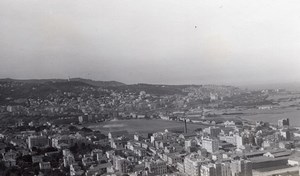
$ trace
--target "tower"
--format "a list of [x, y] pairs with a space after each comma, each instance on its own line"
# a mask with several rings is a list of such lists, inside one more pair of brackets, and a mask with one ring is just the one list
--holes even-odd
[[187, 126], [186, 117], [184, 120], [184, 133], [187, 133]]

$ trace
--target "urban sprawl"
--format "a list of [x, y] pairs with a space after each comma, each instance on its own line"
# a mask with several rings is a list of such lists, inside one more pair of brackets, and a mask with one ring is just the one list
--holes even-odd
[[[0, 85], [0, 128], [0, 175], [40, 175], [96, 176], [100, 175], [113, 176], [151, 176], [158, 175], [181, 176], [270, 176], [276, 175], [289, 176], [299, 175], [300, 155], [300, 130], [291, 123], [289, 117], [282, 117], [277, 124], [260, 121], [250, 121], [239, 117], [246, 110], [269, 110], [279, 108], [278, 103], [267, 100], [270, 95], [287, 93], [286, 90], [279, 89], [250, 91], [228, 86], [197, 86], [193, 85], [181, 86], [146, 85], [120, 85], [98, 86], [78, 80], [39, 82], [27, 82], [8, 80], [1, 80]], [[131, 121], [137, 121], [146, 128], [141, 130], [134, 126], [125, 128], [121, 125], [111, 125]], [[158, 126], [166, 122], [177, 124], [177, 127], [146, 127], [149, 121], [157, 122]]]

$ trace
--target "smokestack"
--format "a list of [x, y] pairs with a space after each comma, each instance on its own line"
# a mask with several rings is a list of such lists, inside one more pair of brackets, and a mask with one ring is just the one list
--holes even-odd
[[186, 118], [184, 121], [184, 133], [187, 133], [187, 127]]

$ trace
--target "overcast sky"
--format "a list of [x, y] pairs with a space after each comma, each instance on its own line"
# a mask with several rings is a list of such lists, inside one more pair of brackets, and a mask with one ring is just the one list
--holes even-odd
[[142, 82], [146, 83], [187, 84], [213, 83], [226, 84], [252, 84], [286, 82], [294, 82], [300, 80], [300, 0], [171, 0], [0, 0], [0, 77], [22, 78], [55, 78], [80, 77], [98, 80], [114, 80], [129, 83], [135, 83]]

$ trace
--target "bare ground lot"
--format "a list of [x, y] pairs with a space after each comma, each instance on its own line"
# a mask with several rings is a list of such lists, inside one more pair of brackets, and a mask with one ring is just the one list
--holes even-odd
[[[129, 120], [122, 120], [110, 121], [97, 124], [92, 124], [88, 126], [90, 128], [94, 130], [99, 130], [104, 133], [109, 133], [107, 132], [113, 131], [126, 130], [131, 133], [138, 132], [151, 132], [164, 131], [165, 129], [172, 130], [178, 130], [183, 131], [184, 127], [184, 123], [183, 122], [175, 121], [171, 121], [156, 119], [152, 119], [148, 120], [144, 119], [131, 119]], [[205, 128], [206, 126], [199, 124], [188, 123], [188, 132], [191, 132], [198, 128]]]

